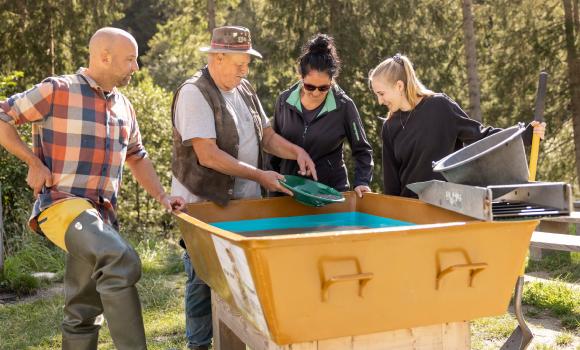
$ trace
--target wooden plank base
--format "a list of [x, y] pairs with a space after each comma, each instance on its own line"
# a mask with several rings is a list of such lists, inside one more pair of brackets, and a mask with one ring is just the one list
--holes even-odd
[[469, 322], [458, 322], [384, 332], [366, 335], [353, 336], [285, 345], [279, 345], [258, 331], [234, 308], [221, 299], [217, 294], [212, 291], [212, 305], [214, 346], [214, 350], [244, 350], [248, 348], [252, 350], [388, 350], [401, 349], [424, 350], [470, 350], [470, 335]]

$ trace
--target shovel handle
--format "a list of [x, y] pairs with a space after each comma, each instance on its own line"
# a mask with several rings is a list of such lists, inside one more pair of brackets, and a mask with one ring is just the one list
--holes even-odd
[[542, 71], [539, 76], [538, 87], [535, 104], [534, 115], [534, 120], [540, 122], [544, 122], [544, 115], [545, 99], [547, 91], [547, 86], [548, 72]]
[[534, 182], [536, 178], [537, 169], [537, 165], [539, 152], [540, 139], [539, 135], [534, 134], [532, 138], [532, 144], [530, 154], [529, 177], [529, 182]]
[[[544, 121], [544, 113], [545, 99], [547, 91], [547, 86], [548, 72], [542, 71], [539, 76], [537, 95], [536, 97], [534, 113], [534, 120], [540, 123]], [[532, 146], [530, 154], [529, 173], [529, 182], [534, 182], [536, 178], [538, 157], [539, 151], [540, 137], [534, 134], [532, 140]]]

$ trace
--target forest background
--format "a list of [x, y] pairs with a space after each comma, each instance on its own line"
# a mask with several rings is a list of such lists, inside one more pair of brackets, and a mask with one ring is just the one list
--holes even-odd
[[[544, 119], [548, 122], [547, 137], [541, 144], [538, 179], [548, 181], [566, 181], [578, 188], [578, 168], [580, 164], [580, 41], [579, 0], [293, 0], [127, 0], [0, 0], [0, 100], [31, 87], [47, 76], [73, 73], [80, 67], [87, 65], [87, 43], [93, 32], [102, 26], [113, 26], [129, 30], [138, 40], [141, 71], [124, 91], [136, 109], [145, 145], [166, 188], [170, 187], [171, 137], [170, 106], [173, 92], [179, 84], [204, 65], [205, 57], [197, 49], [209, 43], [212, 27], [224, 25], [242, 25], [250, 28], [254, 46], [265, 58], [252, 61], [249, 78], [256, 88], [267, 113], [271, 116], [276, 96], [296, 80], [296, 60], [304, 43], [315, 33], [328, 33], [335, 38], [343, 68], [337, 82], [357, 104], [375, 154], [373, 190], [380, 192], [382, 184], [380, 130], [386, 110], [378, 104], [367, 82], [368, 72], [382, 60], [399, 52], [411, 57], [421, 80], [428, 88], [451, 96], [475, 118], [488, 125], [505, 127], [532, 120], [538, 75], [542, 69], [550, 74]], [[26, 226], [33, 195], [25, 182], [27, 167], [0, 148], [0, 180], [2, 205], [4, 210], [4, 251], [8, 258], [29, 246], [33, 235]], [[133, 243], [177, 236], [170, 215], [163, 212], [126, 172], [120, 197], [121, 230]], [[30, 141], [30, 127], [20, 127], [19, 132]], [[351, 170], [352, 161], [346, 157]]]

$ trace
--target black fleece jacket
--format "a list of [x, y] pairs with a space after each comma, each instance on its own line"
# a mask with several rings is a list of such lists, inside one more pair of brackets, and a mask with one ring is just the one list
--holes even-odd
[[[385, 194], [417, 198], [416, 194], [405, 186], [410, 183], [433, 180], [445, 180], [441, 174], [432, 171], [432, 162], [439, 160], [468, 144], [475, 142], [503, 129], [489, 127], [485, 127], [477, 121], [470, 119], [457, 103], [444, 94], [438, 93], [432, 96], [426, 97], [410, 112], [397, 111], [389, 119], [385, 120], [382, 130], [383, 154], [382, 153], [384, 190]], [[532, 128], [528, 127], [524, 135], [524, 144], [531, 142]]]
[[[277, 99], [272, 123], [274, 130], [289, 141], [304, 148], [315, 164], [319, 181], [340, 191], [347, 191], [350, 186], [344, 161], [343, 146], [345, 138], [349, 143], [355, 163], [355, 171], [353, 187], [360, 185], [369, 185], [372, 178], [373, 161], [372, 154], [372, 149], [366, 137], [358, 111], [353, 101], [335, 84], [329, 92], [320, 113], [309, 123], [304, 120], [299, 95], [300, 85], [296, 84], [282, 93]], [[297, 175], [298, 167], [296, 161], [272, 157], [270, 164], [272, 169], [284, 174]]]

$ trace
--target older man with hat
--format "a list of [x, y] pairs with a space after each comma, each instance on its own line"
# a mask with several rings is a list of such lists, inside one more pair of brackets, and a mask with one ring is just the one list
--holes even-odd
[[[245, 78], [248, 73], [251, 56], [262, 58], [261, 54], [252, 48], [250, 32], [246, 27], [226, 26], [214, 29], [210, 47], [202, 47], [200, 51], [208, 53], [207, 65], [182, 84], [175, 92], [172, 109], [173, 133], [172, 194], [181, 196], [190, 203], [208, 200], [225, 207], [231, 199], [250, 198], [260, 198], [262, 193], [261, 186], [267, 190], [292, 194], [278, 182], [284, 177], [277, 172], [262, 170], [262, 157], [264, 151], [281, 158], [297, 160], [300, 169], [299, 174], [316, 178], [316, 172], [312, 160], [302, 148], [289, 142], [273, 131], [253, 87]], [[207, 349], [211, 343], [212, 333], [210, 291], [208, 286], [196, 276], [189, 257], [185, 251], [184, 263], [188, 277], [185, 296], [187, 342], [190, 349]]]

